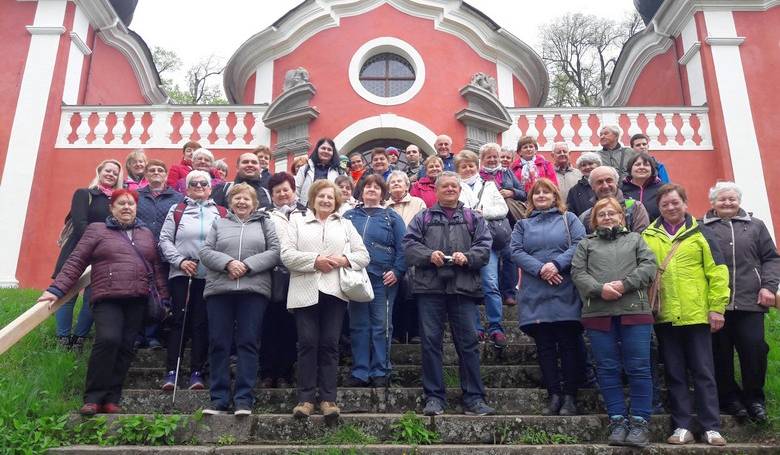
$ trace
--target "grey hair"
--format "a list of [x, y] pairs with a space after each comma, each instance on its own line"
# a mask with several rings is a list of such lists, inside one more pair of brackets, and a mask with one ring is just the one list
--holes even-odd
[[741, 202], [743, 193], [740, 187], [736, 183], [729, 181], [720, 181], [715, 184], [709, 191], [709, 199], [711, 203], [715, 202], [719, 194], [725, 191], [733, 191], [737, 193], [739, 201]]
[[619, 138], [621, 134], [621, 131], [619, 127], [615, 125], [605, 125], [598, 131], [602, 132], [601, 131], [605, 130], [609, 131]]
[[505, 145], [501, 147], [501, 152], [507, 152], [514, 155], [515, 151], [515, 150], [512, 146], [506, 145]]
[[495, 143], [487, 143], [482, 145], [479, 149], [479, 158], [482, 159], [484, 154], [488, 152], [488, 151], [495, 150], [499, 155], [501, 151], [501, 147], [499, 144]]
[[207, 149], [203, 148], [200, 148], [193, 152], [192, 158], [193, 160], [197, 158], [199, 156], [204, 155], [208, 157], [213, 163], [214, 159], [215, 161], [213, 153]]
[[603, 165], [602, 164], [602, 160], [599, 154], [595, 152], [585, 152], [580, 155], [576, 161], [576, 166], [578, 169], [581, 164], [590, 163], [595, 163], [599, 166]]
[[444, 171], [438, 176], [436, 180], [435, 187], [437, 190], [441, 186], [440, 183], [444, 178], [455, 178], [457, 181], [458, 185], [460, 185], [462, 181], [461, 177], [456, 173], [452, 171]]
[[408, 190], [411, 184], [410, 180], [408, 176], [404, 171], [399, 170], [395, 170], [390, 173], [390, 174], [387, 179], [388, 184], [393, 177], [401, 177], [405, 184]]
[[609, 166], [603, 166], [603, 165], [593, 169], [588, 177], [588, 182], [592, 187], [593, 181], [593, 175], [596, 170], [601, 169], [605, 169], [609, 171], [609, 172], [613, 174], [616, 184], [619, 184], [620, 179], [619, 178], [619, 174], [617, 170], [613, 167]]
[[191, 170], [188, 174], [185, 180], [187, 187], [193, 179], [198, 178], [204, 178], [211, 186], [211, 176], [207, 172], [199, 170]]
[[553, 153], [556, 149], [556, 148], [561, 147], [565, 148], [565, 149], [568, 153], [570, 150], [568, 143], [564, 142], [556, 142], [553, 146], [552, 151], [553, 149]]

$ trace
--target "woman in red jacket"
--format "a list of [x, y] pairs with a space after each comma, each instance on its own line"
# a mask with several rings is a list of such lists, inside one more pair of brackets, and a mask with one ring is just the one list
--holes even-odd
[[133, 342], [141, 329], [150, 293], [156, 290], [163, 301], [168, 299], [165, 275], [162, 270], [155, 239], [151, 231], [136, 219], [137, 192], [120, 188], [112, 193], [110, 205], [111, 215], [103, 222], [90, 224], [51, 285], [39, 298], [37, 302], [47, 302], [50, 306], [72, 288], [86, 268], [91, 265], [91, 307], [96, 329], [96, 336], [88, 364], [84, 397], [85, 404], [80, 410], [81, 415], [93, 415], [99, 412], [108, 413], [118, 413], [122, 386], [133, 358]]
[[193, 168], [192, 157], [194, 151], [201, 148], [200, 143], [193, 141], [189, 141], [182, 147], [182, 161], [178, 164], [173, 164], [170, 168], [167, 179], [167, 185], [170, 187], [175, 188], [179, 180], [186, 177]]
[[442, 159], [435, 155], [427, 158], [424, 162], [424, 166], [426, 174], [415, 182], [411, 187], [410, 194], [423, 200], [428, 208], [432, 207], [437, 201], [436, 197], [435, 182], [437, 177], [442, 173], [444, 166]]
[[542, 155], [538, 153], [538, 144], [535, 138], [528, 136], [522, 136], [518, 142], [516, 153], [517, 153], [516, 161], [511, 165], [511, 169], [527, 193], [529, 193], [530, 189], [538, 178], [546, 178], [553, 182], [556, 186], [558, 185], [557, 178], [553, 164], [545, 159]]

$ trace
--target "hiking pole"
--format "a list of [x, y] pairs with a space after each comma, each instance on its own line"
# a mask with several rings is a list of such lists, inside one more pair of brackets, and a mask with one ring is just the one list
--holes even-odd
[[389, 400], [389, 390], [391, 377], [390, 360], [391, 341], [390, 330], [390, 313], [389, 309], [390, 303], [389, 299], [387, 296], [387, 292], [385, 292], [386, 310], [385, 332], [386, 352], [386, 362], [385, 367], [386, 371], [385, 392], [385, 400]]
[[192, 282], [192, 276], [188, 276], [187, 290], [184, 303], [183, 316], [181, 328], [180, 342], [178, 352], [176, 367], [174, 377], [174, 386], [172, 398], [172, 406], [175, 406], [175, 401], [178, 384], [178, 376], [179, 376], [183, 347], [186, 326], [191, 286]]

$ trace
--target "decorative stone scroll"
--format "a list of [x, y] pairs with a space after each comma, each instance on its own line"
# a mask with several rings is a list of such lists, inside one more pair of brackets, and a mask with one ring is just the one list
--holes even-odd
[[494, 78], [483, 73], [476, 73], [468, 84], [460, 90], [460, 94], [468, 101], [468, 106], [456, 114], [456, 118], [466, 126], [466, 135], [465, 148], [476, 151], [482, 145], [489, 142], [497, 142], [498, 134], [507, 130], [512, 124], [512, 119], [507, 110], [497, 98], [496, 83]]
[[287, 71], [284, 84], [285, 89], [270, 105], [263, 118], [264, 125], [277, 132], [277, 143], [273, 158], [277, 160], [286, 159], [289, 152], [294, 156], [306, 154], [311, 148], [308, 126], [310, 122], [318, 117], [319, 113], [314, 107], [310, 106], [310, 101], [316, 92], [315, 88], [309, 81], [309, 72], [300, 66], [299, 68]]

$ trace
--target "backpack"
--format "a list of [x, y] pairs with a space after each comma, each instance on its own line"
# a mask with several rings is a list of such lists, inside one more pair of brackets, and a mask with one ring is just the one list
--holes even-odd
[[[66, 216], [65, 220], [57, 241], [57, 245], [60, 249], [69, 239], [73, 233], [73, 226], [72, 219], [70, 211]], [[88, 190], [88, 206], [91, 206], [92, 200], [92, 194]]]
[[[466, 223], [468, 231], [472, 237], [474, 237], [476, 228], [475, 223], [474, 214], [471, 208], [465, 207], [463, 209], [464, 219]], [[424, 228], [427, 228], [427, 226], [430, 222], [432, 220], [433, 214], [430, 209], [425, 209], [423, 216]]]
[[[175, 224], [173, 236], [173, 242], [175, 242], [180, 223], [184, 212], [187, 206], [186, 202], [183, 201], [178, 203], [175, 207], [173, 214], [173, 219]], [[229, 215], [227, 209], [222, 206], [216, 205], [218, 211], [221, 218], [225, 218]]]
[[632, 225], [634, 208], [636, 207], [636, 200], [629, 198], [624, 200], [624, 204], [626, 211], [625, 221], [626, 223], [626, 227], [630, 230]]

